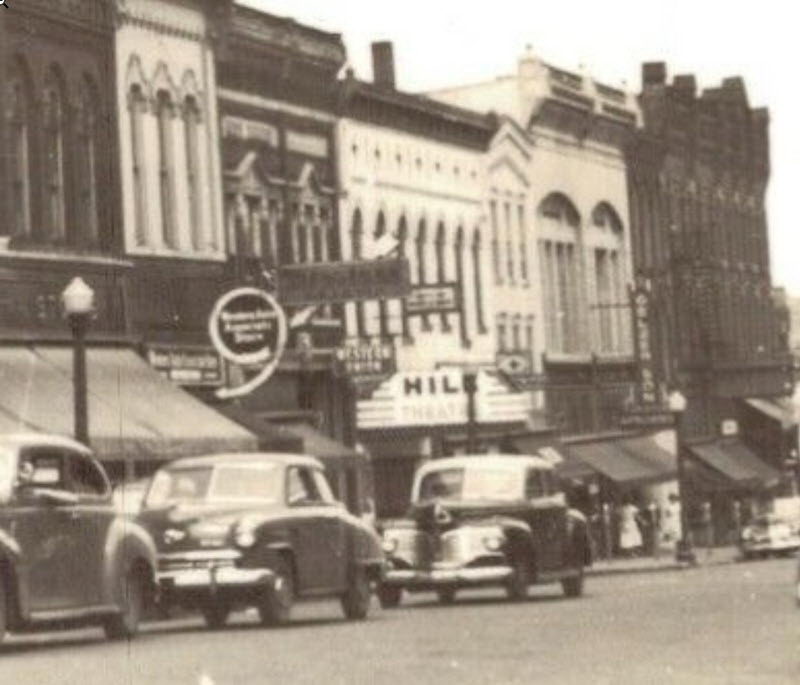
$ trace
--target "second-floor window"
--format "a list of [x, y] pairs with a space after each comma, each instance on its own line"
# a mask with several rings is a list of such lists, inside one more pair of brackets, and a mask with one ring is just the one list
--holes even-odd
[[177, 223], [174, 188], [175, 184], [172, 125], [174, 116], [174, 108], [169, 93], [163, 89], [157, 92], [156, 102], [159, 166], [159, 187], [161, 206], [162, 241], [165, 246], [172, 249], [178, 248]]
[[44, 93], [43, 107], [45, 178], [45, 227], [47, 240], [59, 242], [66, 238], [66, 219], [64, 189], [64, 157], [65, 153], [64, 134], [65, 113], [63, 92], [60, 76], [52, 70], [48, 77]]
[[199, 134], [200, 118], [200, 112], [196, 99], [192, 96], [187, 96], [184, 102], [183, 115], [185, 142], [186, 170], [186, 182], [189, 210], [191, 244], [193, 251], [199, 251], [203, 249], [203, 222], [201, 204], [200, 168], [199, 157], [200, 138]]
[[149, 240], [148, 231], [148, 210], [146, 188], [146, 169], [144, 161], [144, 140], [143, 121], [147, 108], [147, 103], [141, 88], [137, 83], [130, 88], [129, 99], [131, 152], [133, 183], [133, 192], [134, 234], [135, 244], [140, 247], [147, 245]]
[[[31, 146], [30, 114], [32, 107], [32, 97], [25, 71], [21, 65], [16, 65], [11, 71], [6, 90], [7, 149], [10, 155], [10, 175], [12, 208], [10, 234], [14, 236], [25, 236], [31, 233], [31, 166], [30, 162]], [[5, 233], [1, 228], [0, 233]]]
[[97, 128], [95, 110], [97, 106], [98, 98], [94, 84], [85, 81], [80, 92], [76, 120], [77, 145], [76, 146], [78, 171], [76, 180], [79, 188], [78, 201], [78, 242], [85, 246], [96, 245], [98, 238], [97, 191], [98, 184], [97, 171], [97, 148], [96, 144]]

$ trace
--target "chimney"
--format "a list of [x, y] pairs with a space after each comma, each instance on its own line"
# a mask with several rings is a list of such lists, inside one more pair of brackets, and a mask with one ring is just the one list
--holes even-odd
[[373, 80], [374, 84], [391, 90], [395, 90], [395, 72], [393, 50], [393, 45], [391, 41], [372, 42]]
[[663, 62], [647, 62], [642, 65], [642, 86], [657, 85], [665, 85], [667, 73], [666, 68], [666, 64]]

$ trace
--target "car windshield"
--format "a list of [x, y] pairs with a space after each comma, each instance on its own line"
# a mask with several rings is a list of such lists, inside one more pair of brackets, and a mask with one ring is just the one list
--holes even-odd
[[13, 456], [10, 452], [0, 449], [0, 503], [7, 502], [10, 498], [14, 483], [14, 461]]
[[508, 501], [522, 498], [522, 481], [519, 469], [496, 467], [444, 468], [443, 469], [431, 472], [424, 476], [419, 487], [418, 501], [425, 501], [433, 499], [462, 500], [495, 500]]
[[257, 501], [261, 503], [279, 501], [282, 482], [281, 471], [276, 464], [226, 464], [220, 465], [161, 470], [155, 477], [146, 500], [147, 507], [158, 507], [172, 504], [210, 502], [248, 502]]

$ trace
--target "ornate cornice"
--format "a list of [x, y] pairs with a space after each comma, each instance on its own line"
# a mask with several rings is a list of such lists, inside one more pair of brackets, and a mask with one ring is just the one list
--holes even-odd
[[[189, 26], [178, 20], [168, 18], [166, 13], [170, 3], [163, 3], [164, 11], [156, 16], [152, 14], [133, 7], [136, 3], [132, 3], [127, 0], [116, 0], [116, 20], [117, 26], [131, 25], [165, 35], [203, 42], [208, 38], [207, 29], [204, 22], [199, 26]], [[198, 14], [202, 13], [198, 9]]]

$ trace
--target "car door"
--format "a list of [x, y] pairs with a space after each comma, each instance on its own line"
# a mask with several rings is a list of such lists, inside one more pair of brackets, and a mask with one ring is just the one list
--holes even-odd
[[314, 468], [312, 473], [322, 508], [323, 543], [325, 547], [327, 561], [324, 582], [327, 587], [342, 590], [346, 587], [348, 567], [353, 553], [348, 535], [349, 524], [345, 521], [346, 509], [340, 502], [335, 499], [324, 471]]
[[526, 495], [530, 508], [529, 520], [539, 552], [538, 560], [542, 571], [555, 571], [563, 566], [563, 546], [566, 533], [566, 502], [563, 493], [559, 490], [551, 472], [545, 469], [529, 469], [526, 479]]
[[116, 514], [111, 505], [110, 485], [104, 471], [96, 461], [88, 455], [76, 452], [68, 453], [69, 478], [71, 489], [77, 496], [78, 500], [73, 513], [73, 518], [79, 522], [80, 532], [76, 545], [80, 546], [83, 563], [82, 575], [86, 580], [83, 590], [83, 600], [88, 604], [98, 604], [102, 601], [104, 594], [106, 551], [106, 542], [110, 527]]
[[25, 448], [20, 454], [18, 472], [20, 476], [15, 491], [14, 533], [21, 548], [23, 581], [27, 587], [31, 611], [35, 612], [68, 609], [86, 605], [87, 587], [90, 579], [86, 574], [87, 567], [84, 555], [86, 534], [82, 527], [76, 498], [70, 488], [68, 473], [68, 452], [63, 449], [46, 446]]
[[331, 530], [327, 522], [329, 507], [322, 500], [318, 491], [311, 468], [304, 466], [290, 466], [287, 472], [287, 502], [292, 511], [289, 527], [291, 542], [295, 555], [298, 586], [301, 593], [319, 594], [331, 588], [332, 577], [329, 566], [332, 562], [331, 553], [332, 547], [325, 537]]

